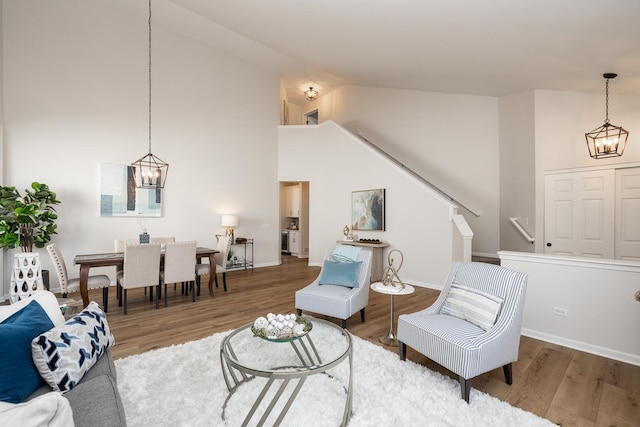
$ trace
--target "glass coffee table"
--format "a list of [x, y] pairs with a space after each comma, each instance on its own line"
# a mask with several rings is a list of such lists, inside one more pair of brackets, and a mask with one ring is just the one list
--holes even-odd
[[[326, 408], [344, 408], [341, 419], [332, 424], [346, 426], [351, 416], [352, 408], [352, 371], [353, 355], [352, 338], [349, 332], [337, 325], [328, 321], [311, 318], [312, 329], [304, 336], [286, 340], [271, 340], [255, 336], [250, 329], [253, 324], [248, 324], [233, 331], [223, 339], [220, 349], [221, 367], [229, 394], [224, 403], [222, 417], [230, 425], [280, 425], [291, 409], [289, 424], [300, 425], [300, 415], [326, 418]], [[308, 413], [323, 406], [316, 416]]]

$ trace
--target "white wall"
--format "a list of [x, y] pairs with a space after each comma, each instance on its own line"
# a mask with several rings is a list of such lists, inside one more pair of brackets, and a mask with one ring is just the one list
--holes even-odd
[[503, 97], [499, 99], [500, 125], [500, 147], [499, 151], [500, 167], [500, 250], [533, 252], [535, 248], [513, 225], [508, 218], [516, 218], [523, 228], [532, 236], [536, 237], [535, 216], [535, 136], [534, 95], [532, 91]]
[[[134, 14], [131, 8], [100, 1], [60, 0], [55, 2], [9, 1], [3, 2], [4, 68], [4, 184], [24, 189], [34, 180], [48, 184], [62, 202], [59, 206], [58, 234], [52, 240], [59, 244], [73, 277], [78, 272], [72, 261], [75, 254], [113, 251], [113, 238], [136, 237], [140, 230], [134, 218], [99, 218], [99, 163], [104, 162], [127, 164], [147, 153], [148, 145], [148, 35], [147, 16]], [[151, 235], [174, 235], [179, 240], [193, 239], [206, 246], [215, 245], [215, 233], [220, 231], [220, 214], [231, 213], [240, 216], [236, 235], [256, 238], [255, 259], [257, 265], [276, 265], [279, 257], [277, 158], [277, 127], [279, 120], [279, 80], [275, 73], [249, 64], [168, 30], [158, 23], [153, 26], [153, 129], [152, 152], [170, 164], [166, 187], [163, 193], [163, 218], [146, 220]], [[53, 270], [48, 256], [43, 248], [40, 252], [46, 268]], [[3, 280], [8, 284], [10, 272], [6, 271]], [[6, 251], [5, 263], [14, 252]], [[51, 286], [57, 286], [54, 272]]]
[[[499, 248], [499, 157], [498, 98], [428, 92], [353, 86], [345, 86], [318, 99], [316, 106], [319, 110], [320, 121], [331, 119], [353, 132], [362, 131], [375, 143], [412, 169], [479, 213], [481, 217], [476, 217], [463, 209], [459, 210], [474, 231], [473, 252], [480, 255], [495, 255]], [[354, 164], [362, 164], [359, 158], [353, 158]]]
[[[404, 263], [399, 274], [406, 282], [437, 288], [443, 283], [452, 260], [452, 239], [453, 227], [449, 216], [456, 210], [451, 208], [451, 204], [433, 193], [361, 141], [332, 121], [325, 121], [319, 125], [309, 126], [283, 126], [279, 128], [278, 181], [309, 181], [309, 264], [321, 265], [325, 250], [336, 245], [336, 241], [343, 239], [343, 227], [351, 223], [351, 191], [385, 188], [385, 207], [386, 231], [355, 231], [360, 238], [377, 238], [390, 244], [389, 250], [396, 248], [404, 253]], [[386, 254], [383, 261], [386, 267]]]
[[[640, 335], [637, 328], [640, 323], [640, 305], [633, 297], [640, 283], [640, 264], [631, 262], [508, 252], [500, 252], [501, 265], [528, 274], [528, 281], [522, 329], [524, 335], [633, 364], [640, 365]], [[554, 307], [568, 310], [568, 316], [564, 317], [552, 314]]]

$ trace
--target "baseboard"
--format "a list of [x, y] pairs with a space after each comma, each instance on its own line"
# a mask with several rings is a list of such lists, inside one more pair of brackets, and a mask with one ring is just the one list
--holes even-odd
[[638, 366], [640, 366], [640, 356], [632, 354], [621, 352], [598, 346], [587, 343], [537, 331], [526, 328], [522, 328], [522, 335], [532, 338], [555, 344], [604, 357]]

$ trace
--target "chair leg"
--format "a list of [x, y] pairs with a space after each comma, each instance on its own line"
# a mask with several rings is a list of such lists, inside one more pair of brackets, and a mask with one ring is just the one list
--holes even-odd
[[347, 324], [346, 326], [346, 319], [342, 319], [341, 321], [341, 325], [343, 329], [346, 328]]
[[404, 343], [399, 341], [398, 343], [399, 345], [398, 349], [399, 351], [399, 356], [401, 361], [405, 361], [406, 359], [406, 353], [407, 345]]
[[365, 322], [365, 308], [364, 308], [360, 310], [362, 324], [363, 323]]
[[225, 293], [227, 291], [226, 276], [226, 272], [224, 272], [222, 273], [223, 279], [223, 285]]
[[190, 281], [189, 283], [188, 281], [190, 288], [191, 286], [192, 292], [192, 302], [196, 302], [196, 286], [194, 281]]
[[109, 290], [108, 286], [106, 287], [104, 287], [102, 291], [103, 293], [103, 304], [104, 312], [106, 313], [108, 310], [108, 290]]
[[119, 283], [117, 286], [117, 293], [118, 305], [121, 306], [122, 306], [123, 300], [123, 289], [121, 285]]
[[301, 309], [297, 309], [297, 316], [301, 316], [302, 315], [302, 311]]
[[[166, 307], [168, 306], [167, 293], [167, 286], [165, 282], [164, 299], [164, 307]], [[173, 285], [176, 286], [176, 284]]]
[[156, 309], [159, 309], [159, 305], [160, 291], [161, 285], [159, 284], [157, 285], [155, 301]]
[[508, 364], [503, 366], [503, 369], [505, 377], [506, 382], [508, 385], [512, 385], [512, 364], [510, 363]]
[[127, 289], [123, 289], [123, 293], [124, 307], [124, 315], [127, 315]]
[[461, 376], [459, 376], [459, 380], [461, 388], [461, 397], [468, 403], [469, 403], [471, 379], [466, 379]]
[[217, 275], [218, 277], [217, 273], [214, 277], [215, 285], [216, 288], [218, 288], [218, 280]]

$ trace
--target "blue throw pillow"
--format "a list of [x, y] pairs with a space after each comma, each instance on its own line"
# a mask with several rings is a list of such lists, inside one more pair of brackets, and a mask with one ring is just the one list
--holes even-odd
[[54, 325], [45, 311], [35, 300], [22, 309], [0, 323], [0, 401], [12, 403], [20, 403], [41, 385], [42, 380], [32, 359], [31, 342], [36, 336], [51, 329]]
[[349, 287], [351, 288], [358, 287], [358, 275], [362, 261], [354, 262], [341, 262], [325, 260], [323, 266], [319, 282], [320, 285], [336, 285]]

